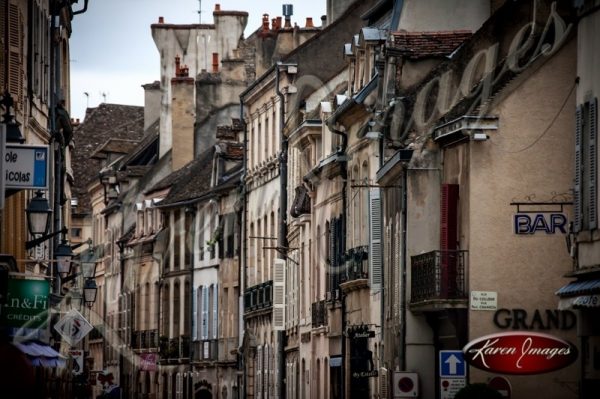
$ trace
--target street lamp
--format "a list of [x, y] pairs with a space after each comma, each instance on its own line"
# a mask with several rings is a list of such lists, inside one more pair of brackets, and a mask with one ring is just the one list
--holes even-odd
[[89, 279], [85, 281], [85, 282], [83, 290], [84, 296], [84, 301], [87, 306], [91, 308], [95, 302], [96, 298], [97, 291], [97, 287], [96, 283], [94, 279]]
[[88, 250], [86, 255], [81, 257], [81, 272], [84, 278], [86, 279], [95, 278], [96, 263], [96, 259], [92, 250]]
[[72, 262], [72, 259], [74, 255], [71, 247], [66, 240], [63, 239], [61, 243], [57, 247], [55, 253], [56, 263], [57, 261], [58, 272], [63, 279], [70, 274]]
[[50, 215], [52, 212], [47, 199], [42, 196], [44, 194], [40, 191], [37, 191], [35, 197], [31, 199], [25, 212], [26, 212], [27, 222], [30, 234], [34, 236], [38, 235], [42, 236], [48, 233], [50, 226]]

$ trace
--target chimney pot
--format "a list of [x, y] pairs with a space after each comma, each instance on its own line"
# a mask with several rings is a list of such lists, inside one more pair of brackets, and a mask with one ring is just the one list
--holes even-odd
[[215, 6], [214, 11], [221, 11], [221, 8], [219, 3], [216, 3]]
[[283, 17], [279, 16], [275, 19], [277, 19], [277, 25], [278, 29], [281, 29], [282, 27], [282, 18]]
[[284, 28], [289, 29], [287, 28], [292, 28], [291, 22], [291, 18], [290, 17], [286, 17], [285, 20], [285, 24]]
[[322, 27], [325, 27], [327, 24], [327, 17], [326, 15], [322, 15], [321, 17], [321, 21]]
[[306, 23], [305, 27], [308, 28], [314, 28], [313, 20], [312, 17], [307, 17], [306, 19]]
[[158, 21], [159, 24], [163, 24], [164, 22], [164, 18], [163, 16], [159, 16]]
[[264, 15], [263, 13], [262, 27], [262, 31], [265, 31], [263, 32], [269, 31], [269, 15], [265, 13]]

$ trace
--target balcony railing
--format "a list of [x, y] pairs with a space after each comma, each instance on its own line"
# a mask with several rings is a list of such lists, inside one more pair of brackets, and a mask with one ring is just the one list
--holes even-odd
[[145, 330], [143, 331], [134, 331], [132, 334], [132, 349], [151, 349], [159, 347], [158, 330]]
[[312, 327], [315, 328], [326, 325], [327, 323], [327, 314], [326, 301], [324, 300], [312, 303], [311, 309], [312, 321]]
[[271, 280], [266, 282], [247, 288], [244, 295], [244, 306], [245, 312], [248, 312], [261, 309], [270, 308], [272, 305], [272, 288], [273, 282]]
[[219, 355], [218, 346], [218, 340], [214, 339], [210, 340], [206, 340], [194, 341], [194, 354], [193, 361], [214, 361], [218, 360], [218, 353]]
[[357, 246], [359, 247], [352, 248], [347, 251], [345, 255], [345, 278], [343, 282], [361, 279], [367, 279], [369, 267], [368, 260], [368, 246]]
[[169, 339], [164, 336], [160, 338], [160, 354], [161, 358], [166, 359], [178, 359], [189, 358], [190, 341], [188, 336], [182, 336]]
[[462, 300], [467, 299], [465, 276], [465, 255], [466, 251], [452, 250], [454, 251], [433, 251], [411, 257], [411, 304], [421, 303], [426, 301], [441, 300]]

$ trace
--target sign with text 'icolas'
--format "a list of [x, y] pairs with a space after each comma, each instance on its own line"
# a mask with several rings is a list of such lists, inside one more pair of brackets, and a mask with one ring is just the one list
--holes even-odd
[[3, 164], [4, 168], [3, 173], [5, 184], [5, 189], [37, 189], [44, 190], [48, 189], [48, 169], [49, 147], [45, 145], [8, 145], [7, 143], [3, 156]]

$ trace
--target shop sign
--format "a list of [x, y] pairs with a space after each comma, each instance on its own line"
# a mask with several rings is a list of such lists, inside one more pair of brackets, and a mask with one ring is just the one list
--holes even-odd
[[586, 296], [581, 296], [576, 298], [573, 303], [573, 306], [592, 307], [600, 307], [600, 295], [584, 295]]
[[19, 329], [40, 329], [46, 327], [48, 319], [48, 296], [50, 292], [50, 286], [48, 281], [44, 280], [21, 279], [9, 278], [7, 285], [6, 303], [2, 306], [2, 310], [0, 316], [0, 324], [5, 327]]
[[553, 329], [568, 330], [573, 329], [576, 325], [576, 316], [574, 312], [567, 310], [547, 309], [543, 311], [538, 309], [533, 310], [533, 314], [529, 313], [524, 309], [507, 309], [501, 308], [495, 312], [493, 320], [495, 326], [501, 329], [526, 330], [530, 330], [534, 329], [545, 330]]
[[48, 155], [49, 153], [47, 145], [7, 145], [4, 155], [4, 168], [5, 188], [10, 189], [48, 189]]
[[157, 354], [155, 353], [145, 353], [140, 355], [140, 370], [145, 371], [156, 371], [157, 369], [156, 364], [157, 366]]
[[468, 343], [463, 350], [465, 360], [472, 366], [485, 371], [502, 374], [525, 375], [539, 374], [554, 371], [566, 367], [574, 362], [578, 356], [577, 348], [569, 342], [547, 334], [511, 332], [495, 334], [484, 336]]
[[93, 330], [93, 327], [81, 313], [74, 309], [71, 309], [54, 327], [55, 329], [68, 344], [72, 346], [76, 345], [79, 341], [85, 337], [89, 332]]
[[374, 338], [375, 336], [375, 332], [367, 329], [369, 328], [365, 325], [358, 325], [356, 326], [352, 326], [348, 328], [347, 333], [348, 338], [353, 339], [365, 339]]
[[84, 363], [83, 365], [84, 358], [84, 354], [83, 350], [73, 349], [68, 351], [70, 356], [73, 360], [72, 371], [73, 375], [80, 375], [83, 373]]
[[372, 377], [377, 377], [378, 375], [378, 371], [376, 370], [369, 370], [367, 371], [356, 371], [352, 372], [352, 378], [357, 379], [367, 378]]
[[518, 213], [514, 215], [514, 233], [518, 235], [531, 235], [539, 232], [543, 232], [547, 234], [554, 234], [558, 233], [567, 234], [567, 219], [565, 215], [561, 213], [534, 213], [530, 214], [524, 213]]

